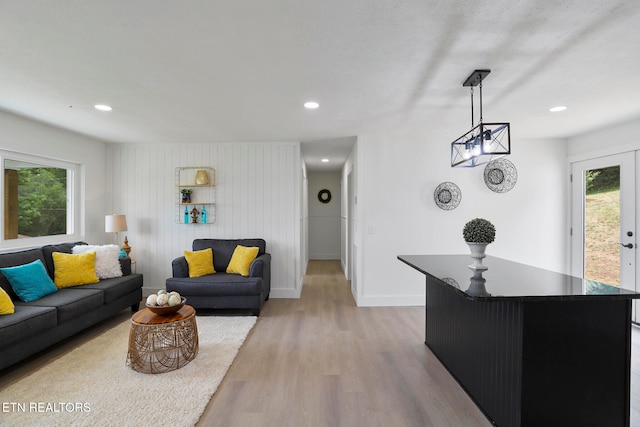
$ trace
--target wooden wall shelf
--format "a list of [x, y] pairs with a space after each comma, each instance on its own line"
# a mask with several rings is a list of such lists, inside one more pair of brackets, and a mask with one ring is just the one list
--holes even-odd
[[[205, 166], [200, 166], [196, 167], [179, 167], [175, 169], [175, 202], [176, 208], [175, 219], [176, 223], [185, 224], [210, 224], [215, 222], [216, 218], [216, 178], [215, 169]], [[183, 190], [192, 190], [188, 201], [183, 201]], [[206, 222], [204, 222], [201, 212], [206, 209]], [[194, 207], [197, 211], [195, 217], [197, 222], [193, 222], [194, 214]], [[188, 213], [185, 217], [185, 208]]]

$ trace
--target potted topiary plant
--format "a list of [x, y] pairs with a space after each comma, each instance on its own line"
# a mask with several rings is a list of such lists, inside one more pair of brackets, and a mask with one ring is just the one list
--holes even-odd
[[488, 220], [481, 218], [476, 218], [466, 223], [463, 229], [463, 236], [471, 251], [471, 256], [474, 260], [473, 264], [468, 267], [474, 270], [485, 270], [488, 268], [482, 264], [482, 259], [486, 256], [485, 254], [486, 246], [495, 240], [495, 226]]
[[181, 189], [182, 199], [182, 203], [191, 203], [191, 198], [192, 190], [190, 189]]

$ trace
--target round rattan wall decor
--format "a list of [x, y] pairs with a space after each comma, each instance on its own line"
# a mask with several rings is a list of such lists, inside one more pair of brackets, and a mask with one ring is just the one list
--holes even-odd
[[444, 210], [451, 210], [456, 208], [460, 204], [462, 196], [461, 192], [458, 186], [451, 182], [443, 182], [437, 186], [434, 192], [434, 201], [438, 207]]
[[325, 204], [330, 202], [332, 197], [330, 190], [326, 189], [321, 189], [323, 190], [320, 190], [317, 197], [320, 202]]
[[445, 277], [441, 279], [444, 282], [457, 289], [460, 289], [460, 285], [459, 284], [455, 279], [449, 277]]
[[499, 158], [488, 163], [484, 171], [484, 181], [488, 188], [497, 193], [504, 193], [510, 191], [515, 185], [517, 181], [517, 171], [512, 162], [504, 158]]

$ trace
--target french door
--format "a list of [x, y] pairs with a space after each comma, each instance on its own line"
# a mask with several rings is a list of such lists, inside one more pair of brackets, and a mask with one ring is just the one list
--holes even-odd
[[[637, 287], [636, 266], [638, 254], [636, 232], [636, 152], [628, 152], [589, 160], [572, 163], [571, 167], [572, 179], [572, 224], [571, 249], [571, 271], [572, 275], [636, 291]], [[639, 321], [638, 304], [634, 302], [633, 321]]]

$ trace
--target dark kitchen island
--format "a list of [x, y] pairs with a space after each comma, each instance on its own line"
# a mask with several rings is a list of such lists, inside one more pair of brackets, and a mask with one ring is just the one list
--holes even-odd
[[495, 425], [509, 427], [546, 426], [629, 426], [630, 403], [631, 312], [633, 299], [640, 299], [640, 294], [616, 287], [489, 256], [483, 262], [488, 268], [480, 277], [467, 267], [472, 261], [469, 255], [401, 255], [398, 259], [424, 274], [426, 278], [426, 344]]

